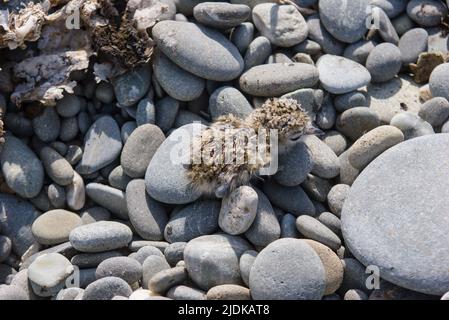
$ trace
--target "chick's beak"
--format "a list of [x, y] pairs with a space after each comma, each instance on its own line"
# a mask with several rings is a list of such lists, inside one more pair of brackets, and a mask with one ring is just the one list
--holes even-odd
[[318, 128], [312, 125], [309, 125], [306, 129], [305, 134], [310, 135], [322, 136], [326, 133], [325, 132]]

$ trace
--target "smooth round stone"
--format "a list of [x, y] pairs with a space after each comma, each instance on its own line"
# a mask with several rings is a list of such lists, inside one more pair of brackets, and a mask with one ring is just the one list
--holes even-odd
[[380, 125], [380, 121], [379, 117], [376, 112], [369, 108], [363, 107], [356, 107], [343, 112], [337, 119], [336, 128], [347, 137], [352, 140], [355, 141], [365, 133], [379, 126]]
[[389, 43], [383, 43], [376, 46], [370, 53], [367, 59], [366, 63], [366, 67], [370, 73], [372, 82], [384, 82], [389, 80], [393, 78], [397, 75], [401, 68], [402, 64], [402, 56], [401, 52], [399, 48], [393, 44]]
[[322, 105], [316, 116], [316, 123], [319, 127], [320, 128], [324, 130], [328, 130], [332, 128], [335, 124], [336, 119], [337, 117], [337, 113], [333, 104], [330, 94], [328, 94], [324, 97]]
[[226, 196], [222, 201], [218, 221], [220, 228], [227, 233], [233, 235], [241, 234], [248, 230], [256, 217], [258, 205], [258, 196], [255, 190], [248, 186], [241, 186], [233, 191], [230, 195]]
[[153, 255], [149, 255], [145, 260], [142, 265], [143, 271], [142, 286], [144, 289], [148, 289], [148, 285], [150, 280], [159, 272], [161, 271], [170, 269], [170, 267], [163, 255], [161, 256]]
[[146, 98], [144, 98], [138, 103], [136, 111], [136, 116], [135, 116], [137, 127], [141, 126], [145, 124], [154, 124], [156, 120], [155, 109], [155, 107], [153, 103], [150, 99]]
[[341, 55], [345, 49], [345, 45], [341, 42], [334, 38], [326, 29], [321, 22], [318, 14], [314, 14], [307, 18], [307, 24], [309, 31], [308, 37], [312, 40], [318, 43], [321, 47], [324, 53], [335, 55]]
[[341, 245], [341, 241], [337, 235], [331, 230], [323, 224], [316, 219], [312, 217], [306, 215], [302, 215], [297, 218], [296, 223], [297, 228], [300, 233], [307, 238], [314, 240], [327, 246], [335, 251], [339, 249]]
[[359, 107], [366, 106], [367, 104], [367, 100], [365, 95], [364, 92], [358, 91], [354, 91], [345, 94], [336, 96], [334, 100], [334, 105], [337, 111], [339, 112], [343, 112], [350, 109], [354, 107]]
[[130, 285], [134, 284], [140, 280], [142, 276], [142, 268], [141, 264], [137, 261], [128, 257], [111, 257], [101, 262], [96, 269], [95, 275], [97, 279], [111, 276], [120, 278], [126, 281]]
[[5, 127], [15, 135], [19, 137], [28, 137], [32, 136], [34, 132], [33, 128], [32, 121], [26, 118], [25, 117], [15, 113], [9, 113], [5, 115], [4, 114], [3, 120]]
[[364, 292], [362, 290], [356, 289], [351, 289], [346, 292], [344, 296], [344, 300], [368, 300], [368, 295]]
[[448, 100], [449, 98], [449, 86], [447, 85], [449, 80], [449, 63], [445, 63], [436, 67], [432, 72], [430, 76], [429, 83], [431, 92], [433, 97], [442, 97]]
[[[50, 205], [54, 207], [56, 209], [61, 209], [65, 207], [66, 197], [66, 193], [64, 187], [62, 187], [54, 183], [53, 183], [48, 186], [47, 193], [48, 199], [50, 203]], [[49, 210], [44, 210], [47, 211]]]
[[308, 195], [313, 199], [317, 201], [322, 202], [326, 200], [326, 197], [328, 193], [331, 188], [331, 185], [329, 181], [325, 179], [320, 178], [311, 174], [309, 174], [306, 179], [301, 185]]
[[47, 211], [51, 209], [52, 205], [50, 202], [48, 195], [48, 189], [47, 187], [47, 191], [44, 187], [39, 194], [35, 197], [28, 200], [36, 207], [36, 208], [42, 211]]
[[205, 80], [184, 70], [174, 63], [158, 50], [155, 50], [153, 58], [153, 67], [154, 73], [160, 85], [168, 95], [175, 99], [182, 101], [190, 101], [195, 99], [200, 96], [205, 86]]
[[239, 4], [232, 4], [225, 2], [203, 2], [196, 5], [193, 9], [193, 15], [196, 20], [201, 23], [207, 26], [220, 29], [227, 29], [238, 26], [241, 23], [245, 22], [249, 16], [251, 12], [251, 10], [248, 6]]
[[248, 250], [243, 253], [240, 258], [239, 263], [240, 272], [242, 279], [247, 286], [249, 285], [249, 279], [250, 271], [255, 259], [257, 256], [258, 252], [254, 250]]
[[342, 211], [342, 230], [347, 247], [355, 257], [365, 265], [375, 265], [379, 267], [382, 278], [402, 287], [427, 294], [442, 295], [449, 290], [449, 278], [447, 274], [448, 257], [445, 253], [449, 250], [448, 222], [445, 215], [448, 196], [448, 176], [440, 169], [448, 164], [448, 152], [446, 147], [449, 142], [449, 134], [439, 134], [420, 137], [402, 143], [386, 151], [365, 168], [353, 185]]
[[365, 67], [358, 63], [349, 59], [342, 57], [328, 54], [323, 56], [318, 60], [316, 65], [319, 73], [319, 79], [324, 89], [333, 94], [342, 94], [350, 92], [369, 84], [371, 80], [371, 76], [369, 72]]
[[32, 233], [38, 242], [45, 245], [53, 245], [62, 243], [68, 241], [70, 232], [75, 228], [82, 224], [81, 218], [76, 213], [61, 209], [57, 209], [46, 212], [38, 217], [34, 222], [32, 226]]
[[417, 114], [421, 106], [419, 95], [419, 87], [411, 78], [402, 76], [383, 83], [369, 85], [368, 88], [367, 93], [371, 100], [370, 107], [371, 110], [375, 111], [383, 124], [389, 124], [391, 120], [396, 114], [407, 111]]
[[134, 252], [138, 251], [139, 250], [143, 247], [150, 246], [154, 247], [160, 251], [162, 252], [164, 251], [167, 246], [168, 248], [169, 243], [165, 241], [161, 241], [141, 240], [133, 240], [129, 245], [129, 249]]
[[187, 270], [191, 279], [202, 289], [207, 290], [214, 286], [224, 284], [241, 284], [241, 280], [239, 268], [239, 259], [242, 254], [251, 248], [249, 244], [242, 238], [235, 236], [219, 234], [198, 237], [188, 242], [184, 252], [184, 257]]
[[329, 295], [334, 293], [340, 286], [343, 280], [344, 273], [343, 266], [339, 258], [331, 249], [324, 245], [316, 241], [307, 239], [303, 241], [305, 241], [316, 253], [319, 257], [324, 267], [326, 276], [326, 284], [325, 295]]
[[343, 56], [356, 62], [360, 64], [365, 65], [366, 60], [369, 54], [374, 48], [376, 45], [373, 41], [369, 40], [361, 40], [347, 46], [343, 54]]
[[141, 264], [143, 264], [148, 257], [154, 255], [155, 255], [159, 257], [164, 258], [162, 251], [155, 247], [151, 245], [147, 245], [143, 247], [142, 247], [134, 254], [129, 255], [129, 257], [134, 259], [140, 263]]
[[265, 194], [256, 188], [255, 190], [258, 196], [258, 204], [257, 209], [256, 216], [251, 226], [245, 233], [246, 238], [250, 241], [253, 245], [263, 247], [276, 240], [280, 237], [281, 231], [279, 221], [269, 200]]
[[344, 136], [339, 132], [334, 130], [330, 130], [323, 136], [323, 140], [322, 141], [328, 145], [334, 152], [337, 156], [341, 155], [347, 148], [348, 146], [348, 142]]
[[85, 189], [84, 182], [81, 176], [74, 170], [74, 177], [71, 183], [66, 186], [66, 201], [68, 207], [74, 210], [79, 210], [84, 207], [85, 201]]
[[[329, 212], [322, 212], [317, 218], [320, 222], [330, 229], [336, 234], [340, 236], [341, 234], [341, 222], [339, 218], [335, 215]], [[343, 202], [340, 203], [343, 204]], [[340, 185], [335, 185], [338, 186]], [[349, 192], [349, 187], [348, 190]]]
[[299, 11], [292, 5], [281, 5], [270, 3], [263, 3], [254, 7], [252, 13], [252, 17], [254, 24], [261, 34], [270, 40], [273, 45], [283, 47], [290, 47], [300, 43], [306, 39], [308, 34], [308, 29], [306, 21]]
[[286, 186], [296, 186], [303, 182], [312, 169], [313, 167], [313, 161], [311, 155], [307, 146], [302, 142], [296, 144], [290, 149], [286, 152], [278, 155], [278, 170], [274, 176], [274, 179], [280, 184]]
[[138, 67], [123, 74], [114, 79], [112, 83], [114, 87], [114, 90], [117, 101], [120, 106], [127, 107], [131, 106], [135, 104], [141, 99], [142, 99], [147, 92], [150, 86], [151, 82], [151, 73], [148, 67], [144, 66], [142, 67]]
[[108, 177], [108, 181], [111, 187], [125, 191], [129, 182], [133, 179], [124, 173], [123, 168], [121, 165], [113, 169], [110, 173]]
[[278, 96], [302, 88], [313, 87], [318, 81], [318, 71], [314, 66], [303, 63], [275, 63], [256, 66], [245, 72], [240, 78], [239, 83], [243, 91], [251, 95], [266, 97]]
[[218, 201], [210, 200], [198, 200], [193, 203], [189, 204], [173, 214], [165, 227], [164, 233], [164, 237], [169, 243], [178, 242], [186, 242], [197, 237], [215, 232], [218, 228], [218, 218], [220, 210], [220, 204]]
[[[20, 257], [33, 245], [37, 244], [31, 231], [31, 227], [36, 218], [38, 217], [39, 213], [30, 203], [18, 197], [8, 194], [0, 193], [1, 218], [2, 222], [1, 223], [2, 234], [11, 239], [13, 251]], [[16, 214], [20, 211], [20, 215]]]
[[1, 235], [0, 236], [0, 262], [2, 262], [6, 260], [10, 254], [12, 249], [12, 244], [11, 239], [5, 236]]
[[56, 105], [56, 110], [59, 115], [66, 118], [72, 117], [78, 114], [85, 102], [82, 98], [75, 95], [65, 95], [62, 99], [58, 100], [58, 101]]
[[55, 300], [75, 300], [75, 299], [78, 295], [83, 293], [84, 291], [83, 289], [75, 287], [71, 287], [69, 288], [63, 289], [59, 291], [55, 298]]
[[61, 254], [57, 253], [50, 253], [38, 256], [28, 268], [28, 279], [29, 279], [33, 290], [36, 295], [43, 297], [47, 297], [55, 295], [58, 292], [65, 286], [65, 280], [74, 272], [74, 268], [68, 259]]
[[237, 48], [223, 35], [217, 31], [206, 27], [188, 22], [170, 21], [161, 21], [155, 25], [152, 31], [153, 37], [160, 50], [171, 60], [184, 69], [202, 78], [219, 81], [229, 81], [239, 76], [243, 69], [243, 60]]
[[43, 110], [42, 114], [34, 118], [32, 121], [34, 132], [38, 138], [44, 142], [50, 142], [55, 140], [59, 137], [61, 123], [58, 115], [56, 112], [54, 107], [47, 107]]
[[[320, 300], [324, 294], [326, 285], [326, 279], [325, 270], [318, 255], [315, 252], [304, 240], [288, 238], [278, 240], [270, 244], [259, 253], [256, 258], [250, 272], [249, 284], [252, 298], [258, 300]], [[279, 261], [283, 262], [281, 265]]]
[[8, 285], [0, 285], [0, 300], [29, 300], [29, 298], [27, 294], [22, 288], [18, 286]]
[[422, 28], [415, 28], [408, 31], [400, 38], [398, 46], [401, 52], [403, 64], [407, 66], [411, 63], [416, 63], [420, 54], [427, 51], [428, 43], [428, 34], [426, 30]]
[[124, 123], [121, 128], [121, 135], [122, 141], [125, 145], [127, 140], [131, 134], [137, 127], [136, 122], [134, 121], [129, 121], [125, 123]]
[[174, 268], [162, 270], [157, 273], [152, 277], [148, 283], [148, 288], [153, 292], [162, 294], [169, 290], [170, 288], [174, 286], [183, 284], [185, 280], [187, 280], [188, 276], [185, 267], [174, 267]]
[[156, 125], [146, 124], [138, 127], [131, 133], [124, 146], [121, 155], [120, 162], [124, 172], [132, 178], [139, 178], [144, 176], [147, 168], [154, 154], [165, 139], [163, 132]]
[[70, 118], [66, 118], [62, 119], [61, 124], [61, 126], [59, 138], [60, 140], [66, 142], [75, 139], [78, 134], [78, 124], [77, 119], [76, 117], [72, 117]]
[[238, 90], [233, 87], [225, 86], [217, 89], [212, 93], [209, 99], [209, 111], [213, 119], [215, 119], [221, 116], [231, 114], [243, 119], [253, 111], [252, 107], [243, 94]]
[[114, 96], [114, 89], [112, 85], [108, 82], [103, 81], [99, 83], [95, 89], [95, 95], [96, 99], [103, 103], [108, 104], [112, 103], [115, 97]]
[[447, 15], [448, 11], [447, 7], [440, 1], [436, 0], [411, 0], [407, 6], [407, 13], [411, 19], [421, 26], [425, 27], [429, 27], [438, 26], [441, 22], [443, 18]]
[[297, 216], [304, 214], [313, 215], [315, 214], [315, 209], [312, 202], [304, 191], [301, 186], [286, 187], [279, 184], [272, 180], [268, 180], [264, 185], [263, 190], [273, 204], [278, 207], [285, 211], [293, 214]]
[[178, 286], [172, 287], [166, 294], [167, 297], [172, 299], [175, 300], [206, 300], [206, 295], [204, 291], [186, 286], [184, 285], [180, 285]]
[[114, 188], [98, 183], [89, 183], [85, 188], [87, 196], [95, 202], [101, 206], [102, 206], [114, 214], [119, 218], [124, 219], [128, 219], [128, 211], [126, 201], [126, 197], [125, 193], [121, 190]]
[[436, 97], [427, 101], [422, 105], [420, 110], [418, 114], [421, 118], [431, 124], [432, 126], [437, 127], [441, 126], [448, 120], [449, 116], [449, 102], [445, 98], [441, 97]]
[[9, 188], [10, 188], [19, 195], [24, 198], [32, 198], [38, 195], [43, 185], [44, 173], [43, 167], [40, 161], [32, 150], [18, 138], [9, 135], [5, 137], [5, 142], [2, 147], [0, 158], [3, 176]]
[[355, 168], [361, 170], [367, 166], [368, 164], [382, 153], [393, 146], [405, 140], [401, 130], [393, 126], [384, 125], [386, 126], [381, 126], [374, 129], [365, 134], [354, 143], [349, 150], [348, 159], [351, 165]]
[[371, 0], [370, 3], [372, 5], [380, 8], [389, 16], [387, 17], [393, 18], [400, 14], [402, 12], [403, 12], [407, 5], [407, 0]]
[[311, 173], [318, 176], [322, 178], [328, 179], [336, 177], [339, 173], [339, 167], [340, 167], [337, 155], [334, 153], [330, 147], [317, 137], [313, 135], [308, 135], [303, 137], [303, 141], [309, 149], [313, 163], [313, 167]]
[[265, 62], [272, 52], [272, 50], [270, 42], [267, 38], [263, 36], [259, 36], [252, 41], [249, 45], [245, 53], [244, 57], [245, 71], [255, 66], [260, 65], [265, 63]]
[[345, 184], [335, 184], [329, 192], [327, 196], [327, 199], [328, 205], [331, 211], [338, 217], [342, 216], [341, 215], [342, 208], [345, 200], [350, 190], [350, 186]]
[[304, 53], [309, 55], [312, 56], [319, 54], [321, 51], [321, 46], [317, 42], [307, 39], [293, 47], [294, 52], [299, 53]]
[[79, 226], [71, 231], [69, 237], [70, 242], [75, 249], [82, 252], [100, 252], [124, 247], [128, 245], [132, 238], [132, 232], [130, 228], [124, 224], [111, 221], [100, 221], [95, 223]]
[[[201, 192], [192, 188], [190, 180], [187, 175], [186, 169], [183, 164], [189, 158], [184, 156], [190, 154], [190, 138], [201, 133], [203, 126], [199, 124], [190, 124], [181, 127], [171, 133], [163, 143], [159, 147], [152, 159], [147, 169], [145, 177], [146, 189], [150, 196], [160, 202], [175, 204], [183, 204], [195, 201], [201, 196]], [[179, 154], [184, 155], [183, 160], [176, 156], [172, 159], [172, 152]]]
[[120, 130], [115, 120], [110, 116], [102, 116], [92, 124], [85, 136], [84, 151], [83, 156], [79, 165], [80, 167], [79, 173], [86, 174], [90, 174], [103, 168], [114, 161], [120, 153], [122, 146]]
[[251, 300], [250, 291], [248, 288], [242, 286], [230, 284], [226, 284], [222, 285], [216, 286], [208, 290], [207, 295], [207, 300]]
[[280, 238], [299, 238], [299, 233], [296, 228], [296, 218], [294, 215], [287, 213], [282, 216], [280, 224], [281, 228], [281, 234]]
[[319, 12], [321, 21], [329, 33], [337, 39], [343, 42], [349, 43], [353, 43], [361, 39], [367, 31], [366, 24], [366, 13], [370, 0], [365, 0], [346, 2], [342, 4], [342, 2], [337, 0], [319, 0]]
[[83, 293], [82, 300], [111, 300], [115, 296], [121, 296], [128, 297], [132, 294], [132, 290], [127, 282], [120, 278], [110, 276], [112, 277], [108, 277], [102, 278], [93, 282], [87, 286]]
[[145, 190], [145, 181], [142, 179], [135, 179], [129, 183], [126, 189], [126, 200], [129, 214], [129, 218], [135, 230], [143, 239], [150, 240], [162, 240], [165, 226], [166, 226], [168, 219], [165, 209], [160, 203], [150, 197]]
[[231, 35], [231, 39], [232, 43], [236, 46], [241, 54], [244, 54], [252, 40], [253, 40], [254, 34], [254, 26], [251, 22], [245, 22], [234, 28]]
[[183, 252], [187, 243], [185, 242], [174, 242], [169, 245], [164, 251], [164, 255], [168, 263], [173, 266], [177, 264], [179, 261], [183, 260]]
[[156, 104], [156, 124], [162, 131], [167, 132], [173, 125], [175, 121], [179, 108], [179, 102], [171, 97], [165, 97], [165, 98], [158, 100]]
[[108, 251], [96, 253], [81, 253], [77, 254], [71, 258], [71, 263], [76, 266], [80, 268], [95, 268], [102, 262], [106, 260], [115, 257], [119, 257], [123, 255], [120, 251], [112, 250], [113, 251]]
[[70, 163], [55, 150], [49, 147], [45, 147], [41, 149], [39, 154], [46, 172], [51, 179], [56, 183], [62, 186], [69, 185], [73, 180], [74, 175], [74, 171]]
[[390, 125], [394, 126], [401, 130], [404, 136], [404, 140], [410, 139], [425, 135], [433, 134], [435, 133], [431, 124], [425, 121], [417, 115], [410, 112], [403, 112], [394, 116], [391, 121]]

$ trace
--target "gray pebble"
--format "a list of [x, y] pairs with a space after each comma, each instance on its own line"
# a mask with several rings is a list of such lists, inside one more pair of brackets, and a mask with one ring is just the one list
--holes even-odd
[[430, 76], [429, 83], [431, 93], [433, 97], [442, 97], [449, 100], [449, 88], [446, 84], [448, 83], [449, 73], [449, 63], [445, 63], [436, 67], [432, 72]]
[[60, 131], [60, 119], [58, 115], [53, 107], [48, 107], [43, 110], [42, 114], [32, 120], [32, 124], [33, 126], [34, 132], [38, 138], [44, 142], [50, 142], [56, 140], [59, 135]]
[[114, 94], [114, 87], [108, 82], [102, 81], [96, 85], [95, 94], [96, 99], [103, 103], [108, 104], [112, 103], [115, 97]]
[[163, 258], [164, 258], [164, 253], [163, 255], [162, 251], [155, 247], [150, 245], [145, 245], [147, 246], [142, 247], [136, 252], [135, 253], [130, 255], [129, 257], [134, 259], [143, 265], [143, 264], [147, 258], [153, 255]]
[[125, 191], [128, 184], [132, 179], [132, 178], [125, 174], [122, 166], [117, 166], [116, 168], [112, 170], [108, 177], [108, 181], [110, 186], [112, 187], [120, 190]]
[[109, 210], [119, 218], [124, 219], [128, 219], [128, 210], [126, 204], [126, 200], [125, 193], [119, 189], [113, 188], [109, 186], [98, 183], [90, 183], [86, 185], [86, 193], [88, 197], [98, 204]]
[[419, 116], [413, 113], [409, 112], [401, 112], [393, 117], [390, 123], [390, 125], [394, 126], [400, 129], [404, 136], [404, 140], [415, 138], [424, 135], [433, 134], [435, 133], [433, 129], [431, 124], [424, 120]]
[[135, 121], [129, 121], [125, 123], [124, 123], [121, 128], [121, 137], [124, 145], [131, 134], [137, 127], [137, 126]]
[[141, 99], [142, 99], [147, 92], [150, 86], [151, 82], [151, 74], [149, 68], [145, 66], [142, 66], [127, 72], [117, 77], [112, 83], [114, 87], [115, 96], [119, 105], [126, 107], [131, 106], [135, 104]]
[[324, 97], [323, 102], [321, 108], [318, 112], [316, 116], [316, 122], [320, 129], [327, 130], [333, 127], [336, 121], [337, 115], [337, 113], [333, 104], [333, 102], [330, 96], [330, 94], [328, 94]]
[[377, 7], [372, 9], [373, 15], [377, 17], [378, 29], [379, 34], [384, 41], [388, 43], [393, 43], [391, 44], [397, 45], [399, 41], [399, 37], [390, 19], [386, 13], [380, 8], [377, 8]]
[[302, 215], [297, 218], [296, 223], [297, 228], [300, 233], [307, 238], [314, 240], [327, 246], [335, 251], [341, 247], [341, 241], [337, 235], [331, 230], [323, 224], [316, 219], [312, 217], [306, 215]]
[[187, 243], [185, 242], [174, 242], [169, 245], [164, 251], [164, 255], [167, 261], [171, 266], [175, 266], [179, 261], [183, 260], [183, 254], [185, 247]]
[[234, 28], [231, 35], [231, 39], [232, 43], [236, 46], [241, 54], [244, 54], [252, 40], [253, 40], [254, 34], [254, 26], [251, 22], [245, 22]]
[[65, 158], [72, 166], [77, 164], [81, 159], [83, 154], [83, 151], [81, 147], [77, 145], [69, 145], [67, 151], [66, 155], [65, 153]]
[[330, 130], [326, 132], [326, 133], [323, 137], [322, 141], [328, 145], [334, 152], [337, 156], [339, 156], [346, 150], [348, 146], [348, 142], [346, 138], [339, 132], [335, 130]]
[[138, 103], [136, 112], [136, 116], [135, 116], [137, 127], [141, 126], [145, 124], [153, 124], [156, 122], [155, 107], [153, 103], [150, 99], [146, 98], [144, 98]]
[[429, 27], [438, 26], [443, 18], [447, 15], [448, 11], [447, 7], [440, 1], [434, 0], [411, 0], [407, 6], [407, 13], [411, 19], [421, 26], [425, 27]]
[[157, 101], [156, 106], [156, 124], [162, 131], [167, 132], [173, 125], [175, 121], [179, 108], [179, 102], [171, 97], [166, 97]]
[[360, 64], [365, 65], [367, 57], [368, 57], [369, 53], [373, 50], [376, 45], [373, 41], [369, 40], [360, 40], [347, 46], [343, 54], [343, 56], [356, 62]]
[[426, 30], [422, 28], [415, 28], [408, 31], [400, 38], [398, 46], [401, 52], [403, 64], [407, 66], [411, 63], [416, 63], [420, 54], [427, 51], [428, 43], [428, 34]]
[[370, 53], [367, 59], [366, 63], [366, 67], [370, 73], [372, 82], [384, 82], [389, 80], [393, 78], [397, 75], [401, 68], [402, 64], [402, 55], [400, 49], [396, 45], [389, 43], [383, 43], [376, 46]]
[[300, 235], [296, 227], [296, 217], [293, 215], [288, 213], [283, 216], [280, 224], [281, 226], [281, 238], [299, 238]]
[[169, 265], [163, 256], [149, 255], [145, 260], [142, 265], [143, 274], [142, 283], [142, 287], [145, 289], [149, 288], [148, 287], [149, 282], [153, 277], [155, 275], [160, 271], [170, 269]]
[[308, 37], [319, 44], [324, 52], [328, 54], [338, 55], [342, 54], [345, 48], [344, 44], [333, 37], [326, 29], [321, 22], [318, 14], [314, 14], [307, 18], [307, 24], [309, 31]]
[[120, 278], [126, 281], [130, 286], [137, 282], [142, 278], [142, 267], [140, 263], [135, 260], [128, 257], [112, 257], [103, 261], [97, 266], [95, 274], [96, 278], [99, 279], [111, 276]]
[[378, 114], [370, 108], [362, 107], [356, 107], [343, 112], [337, 119], [336, 128], [347, 137], [352, 140], [355, 141], [365, 133], [379, 126], [380, 124], [380, 120]]
[[118, 251], [113, 250], [111, 251], [107, 251], [95, 253], [79, 253], [72, 257], [70, 262], [80, 268], [95, 268], [103, 261], [111, 258], [118, 257], [122, 256], [122, 253]]
[[68, 185], [72, 182], [74, 175], [74, 171], [72, 167], [69, 162], [56, 151], [49, 147], [45, 147], [40, 150], [40, 154], [39, 154], [46, 172], [51, 179], [56, 183], [62, 186]]
[[62, 99], [58, 100], [57, 104], [56, 105], [56, 110], [58, 114], [62, 117], [72, 117], [77, 115], [80, 110], [82, 109], [82, 105], [86, 103], [84, 99], [75, 95], [65, 95]]
[[240, 118], [244, 118], [248, 115], [254, 110], [243, 94], [238, 90], [233, 87], [225, 86], [217, 89], [212, 93], [209, 99], [209, 111], [213, 120], [221, 116], [231, 114], [236, 116]]
[[438, 127], [444, 124], [448, 120], [449, 116], [449, 102], [446, 98], [440, 97], [436, 97], [427, 101], [422, 105], [420, 110], [418, 114], [421, 118], [429, 123], [434, 127]]
[[47, 192], [48, 198], [52, 207], [58, 209], [64, 208], [66, 203], [66, 193], [64, 188], [54, 183], [53, 183], [48, 186]]
[[337, 155], [335, 154], [333, 150], [329, 147], [321, 140], [317, 137], [313, 135], [304, 136], [303, 140], [310, 152], [313, 163], [313, 167], [311, 173], [318, 176], [322, 178], [328, 179], [336, 177], [339, 173], [339, 169], [340, 167]]
[[148, 288], [153, 292], [163, 294], [167, 292], [171, 287], [175, 286], [180, 285], [188, 278], [186, 268], [184, 267], [174, 267], [174, 268], [162, 270], [155, 274], [150, 280], [148, 284]]
[[95, 281], [88, 285], [84, 291], [82, 296], [82, 300], [111, 300], [115, 296], [121, 296], [128, 297], [132, 294], [132, 290], [130, 286], [123, 279], [116, 277], [106, 277]]
[[364, 92], [360, 91], [355, 91], [344, 94], [336, 96], [334, 100], [334, 105], [337, 111], [341, 113], [354, 107], [360, 107], [367, 106], [367, 99]]
[[204, 291], [186, 286], [184, 285], [180, 285], [178, 286], [172, 287], [166, 294], [167, 297], [172, 299], [175, 300], [206, 300], [206, 295]]
[[259, 36], [252, 41], [248, 46], [244, 56], [244, 60], [245, 68], [244, 70], [248, 70], [255, 66], [259, 65], [264, 64], [267, 59], [270, 55], [272, 51], [270, 42], [267, 38], [263, 36]]
[[80, 132], [83, 136], [86, 133], [91, 125], [92, 122], [90, 117], [88, 113], [83, 111], [82, 111], [77, 115], [78, 127]]
[[345, 184], [338, 184], [333, 186], [328, 195], [327, 200], [329, 207], [334, 214], [338, 217], [342, 216], [341, 215], [342, 208], [345, 200], [350, 190], [350, 186], [349, 186]]
[[203, 2], [196, 5], [193, 9], [193, 15], [197, 21], [207, 26], [220, 29], [227, 29], [238, 26], [241, 23], [245, 22], [249, 16], [251, 12], [251, 10], [248, 6], [239, 4], [232, 4], [225, 2]]
[[328, 180], [320, 178], [311, 174], [309, 174], [306, 179], [301, 185], [304, 190], [311, 198], [321, 202], [325, 201], [328, 193], [332, 186], [331, 184]]
[[318, 217], [317, 215], [317, 220], [319, 221], [339, 236], [341, 235], [341, 222], [339, 218], [335, 215], [329, 212], [321, 212]]

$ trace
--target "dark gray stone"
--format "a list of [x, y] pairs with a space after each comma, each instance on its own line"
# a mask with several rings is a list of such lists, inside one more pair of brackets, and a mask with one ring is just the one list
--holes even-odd
[[335, 55], [341, 55], [345, 48], [344, 44], [333, 37], [326, 29], [321, 22], [318, 14], [314, 14], [307, 18], [307, 24], [309, 31], [309, 38], [314, 41], [318, 43], [321, 47], [324, 53]]
[[53, 107], [48, 107], [43, 110], [42, 114], [34, 118], [32, 121], [34, 132], [38, 138], [44, 142], [50, 142], [55, 140], [58, 138], [60, 131], [60, 127], [61, 123], [58, 115]]
[[118, 104], [124, 107], [132, 106], [142, 99], [147, 92], [150, 86], [151, 82], [151, 72], [147, 66], [143, 66], [127, 72], [121, 75], [113, 80], [114, 91]]
[[132, 294], [132, 290], [128, 283], [122, 279], [117, 277], [106, 277], [95, 281], [88, 285], [84, 291], [82, 295], [82, 300], [111, 300], [115, 296], [119, 295], [121, 296], [128, 297]]
[[389, 80], [395, 77], [399, 72], [401, 68], [402, 64], [402, 54], [400, 50], [396, 45], [389, 43], [383, 43], [376, 46], [370, 53], [367, 59], [366, 63], [366, 67], [370, 73], [372, 82], [384, 82]]
[[254, 110], [243, 94], [238, 90], [233, 87], [226, 86], [216, 89], [211, 95], [209, 101], [209, 111], [213, 119], [217, 118], [224, 115], [231, 114], [236, 116], [240, 118], [244, 118], [248, 115]]
[[128, 257], [112, 257], [103, 261], [97, 266], [95, 274], [97, 279], [99, 279], [111, 276], [120, 278], [126, 281], [129, 285], [133, 285], [141, 279], [142, 275], [142, 267], [140, 263], [135, 260]]

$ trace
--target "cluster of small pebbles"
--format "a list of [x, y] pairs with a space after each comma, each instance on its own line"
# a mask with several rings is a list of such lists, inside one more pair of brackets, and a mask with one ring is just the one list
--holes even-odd
[[[150, 32], [156, 46], [152, 61], [107, 82], [96, 82], [91, 71], [72, 75], [79, 82], [73, 94], [65, 94], [55, 107], [41, 107], [35, 104], [13, 105], [4, 91], [0, 99], [6, 129], [5, 142], [1, 147], [0, 212], [0, 299], [112, 300], [297, 299], [336, 300], [401, 299], [449, 299], [449, 220], [447, 214], [449, 203], [449, 63], [439, 63], [421, 84], [412, 77], [410, 68], [424, 53], [448, 55], [449, 39], [440, 22], [448, 15], [447, 2], [436, 0], [371, 0], [349, 1], [323, 0], [298, 0], [284, 4], [261, 0], [220, 2], [173, 0], [154, 0], [167, 8]], [[179, 144], [167, 136], [192, 134], [196, 121], [206, 126], [226, 113], [244, 118], [271, 97], [291, 98], [299, 102], [325, 135], [309, 135], [279, 157], [279, 169], [273, 176], [264, 176], [234, 190], [223, 199], [206, 196], [190, 185], [184, 165], [170, 161], [172, 149]], [[367, 29], [367, 11], [372, 13], [373, 30]]]

